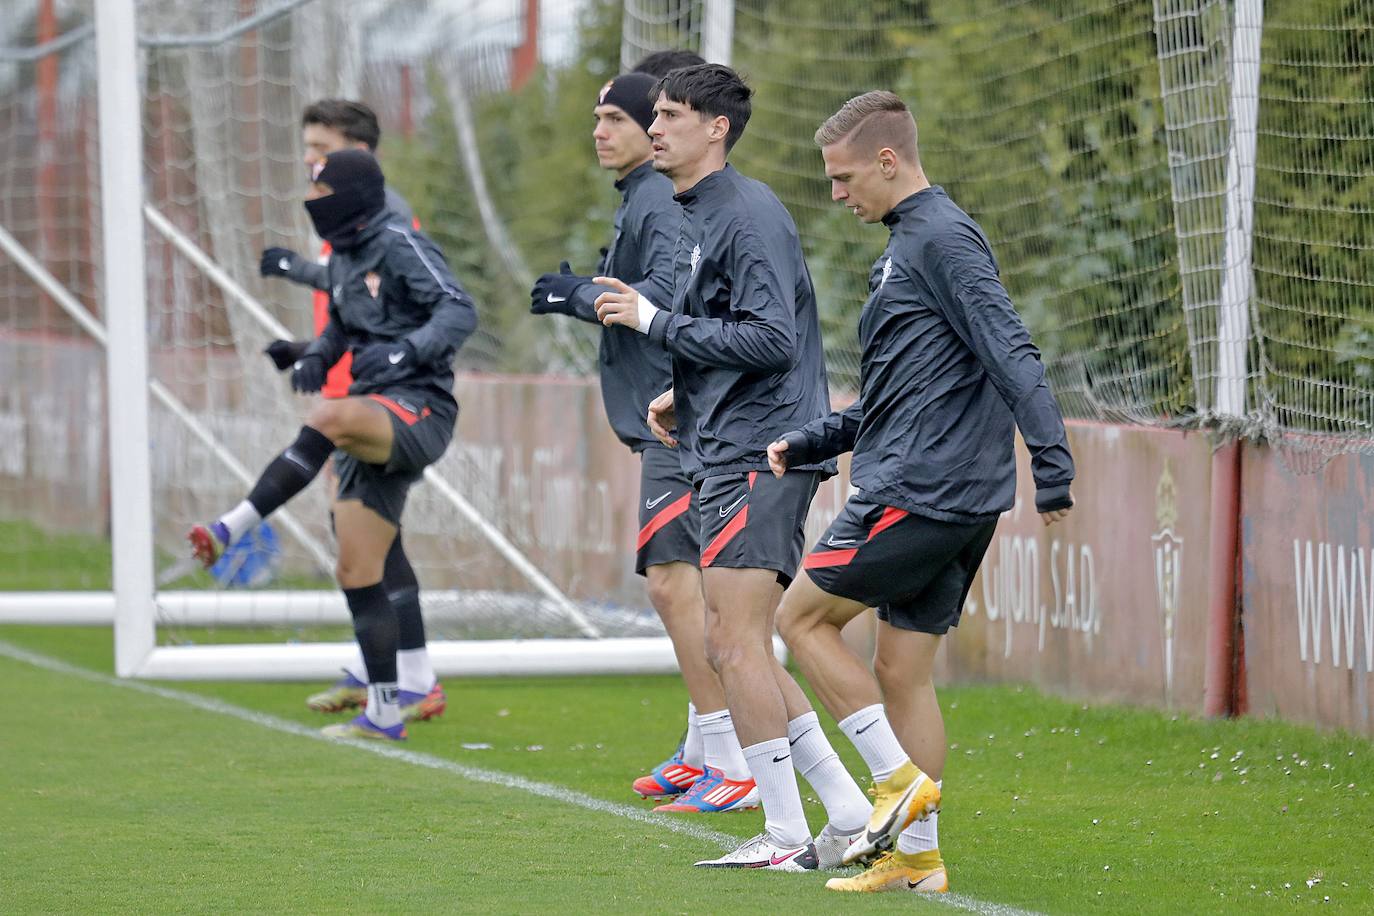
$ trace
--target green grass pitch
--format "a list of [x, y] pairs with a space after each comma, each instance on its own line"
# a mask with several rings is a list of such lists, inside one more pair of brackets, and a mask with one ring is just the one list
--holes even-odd
[[[579, 912], [670, 913], [946, 910], [908, 895], [839, 896], [823, 890], [824, 877], [693, 870], [691, 861], [716, 852], [722, 841], [489, 783], [194, 707], [183, 701], [38, 667], [0, 651], [0, 681], [8, 686], [0, 753], [0, 909], [8, 913], [55, 912]], [[1360, 912], [1374, 907], [1374, 748], [1366, 741], [1268, 721], [1210, 721], [1117, 707], [1087, 707], [1014, 687], [969, 686], [942, 690], [952, 746], [941, 824], [942, 848], [960, 904], [993, 913], [998, 905], [1047, 912], [1278, 912], [1319, 903]], [[448, 681], [450, 709], [439, 721], [411, 725], [408, 749], [433, 760], [520, 776], [647, 812], [629, 791], [629, 780], [672, 751], [686, 707], [682, 685], [671, 677]], [[327, 721], [302, 705], [309, 685], [199, 683], [158, 685], [313, 728]], [[108, 675], [112, 648], [108, 630], [0, 627], [0, 642]], [[762, 817], [752, 812], [689, 820], [705, 831], [745, 838], [760, 830]], [[855, 773], [864, 772], [851, 747], [832, 728], [832, 741]], [[812, 800], [808, 811], [817, 830], [824, 815]]]

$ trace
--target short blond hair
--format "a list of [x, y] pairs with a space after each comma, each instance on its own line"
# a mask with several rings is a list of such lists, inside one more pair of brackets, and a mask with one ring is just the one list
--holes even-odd
[[884, 90], [873, 90], [850, 99], [817, 129], [814, 138], [817, 146], [826, 147], [843, 141], [875, 154], [883, 148], [890, 148], [903, 159], [914, 164], [919, 164], [916, 121], [906, 105], [895, 93]]

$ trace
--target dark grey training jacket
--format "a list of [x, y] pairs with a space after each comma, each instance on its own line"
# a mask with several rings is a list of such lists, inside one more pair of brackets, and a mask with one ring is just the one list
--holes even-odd
[[978, 225], [938, 187], [930, 187], [903, 200], [883, 220], [891, 232], [888, 247], [872, 268], [869, 297], [860, 315], [859, 333], [862, 349], [860, 398], [848, 408], [806, 425], [788, 443], [807, 462], [853, 450], [851, 481], [868, 499], [938, 520], [961, 522], [989, 521], [1013, 506], [1015, 494], [1014, 426], [1019, 427], [1030, 452], [1039, 509], [1060, 508], [1067, 501], [1074, 468], [1059, 407], [1048, 386], [1039, 353], [1001, 283], [991, 247]]
[[[615, 184], [623, 199], [614, 216], [614, 238], [599, 267], [599, 274], [623, 280], [659, 308], [670, 308], [673, 300], [673, 253], [682, 214], [674, 199], [672, 181], [653, 170], [651, 163], [643, 163]], [[615, 325], [602, 328], [599, 358], [602, 396], [609, 423], [619, 439], [637, 453], [650, 447], [663, 447], [647, 428], [646, 417], [649, 402], [673, 386], [670, 359], [665, 348], [629, 326]], [[592, 284], [582, 288], [573, 298], [576, 318], [599, 324], [593, 301], [608, 288]]]
[[738, 471], [766, 469], [766, 446], [782, 435], [828, 413], [830, 406], [814, 291], [792, 217], [769, 188], [726, 165], [676, 197], [684, 212], [676, 249], [673, 309], [655, 317], [648, 336], [664, 345], [672, 357], [676, 413], [683, 470], [695, 480]]
[[[329, 288], [329, 279], [327, 265], [303, 256], [297, 259], [285, 275], [286, 279], [314, 289], [327, 292]], [[384, 189], [387, 210], [398, 220], [417, 228], [411, 207], [403, 197], [389, 186]]]
[[350, 396], [400, 389], [423, 391], [452, 401], [454, 356], [478, 323], [473, 300], [453, 277], [439, 249], [428, 237], [385, 210], [364, 231], [358, 246], [333, 251], [328, 264], [331, 320], [307, 349], [307, 354], [319, 354], [331, 367], [347, 348], [356, 351], [374, 343], [410, 342], [417, 354], [413, 365], [383, 369], [379, 376], [356, 378], [349, 390]]

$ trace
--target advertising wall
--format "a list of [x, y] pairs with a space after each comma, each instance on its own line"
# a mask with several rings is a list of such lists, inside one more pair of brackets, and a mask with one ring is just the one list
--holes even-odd
[[1079, 475], [1074, 483], [1075, 509], [1067, 519], [1047, 529], [1036, 512], [1028, 454], [1018, 441], [1018, 490], [1015, 508], [1004, 517], [964, 608], [963, 620], [945, 644], [945, 672], [954, 679], [1023, 681], [1069, 695], [1187, 708], [1200, 708], [1206, 643], [1209, 526], [1210, 446], [1202, 435], [1074, 422], [1068, 432]]
[[[943, 654], [941, 679], [1027, 682], [1062, 695], [1203, 712], [1205, 671], [1238, 678], [1224, 709], [1374, 733], [1374, 454], [1338, 456], [1314, 472], [1296, 473], [1275, 448], [1243, 444], [1237, 499], [1216, 501], [1212, 444], [1205, 434], [1072, 421], [1068, 431], [1078, 470], [1075, 510], [1066, 521], [1046, 529], [1035, 511], [1028, 455], [1019, 443], [1018, 502], [1005, 516]], [[456, 387], [463, 407], [453, 445], [439, 466], [444, 476], [565, 592], [580, 599], [643, 607], [647, 596], [631, 561], [638, 531], [639, 461], [610, 434], [595, 381], [461, 374]], [[24, 518], [52, 531], [103, 534], [109, 521], [102, 362], [90, 344], [7, 338], [0, 348], [0, 518]], [[419, 486], [407, 511], [408, 546], [423, 564], [429, 587], [523, 590], [529, 586], [431, 486]], [[166, 412], [154, 411], [154, 488], [163, 543], [175, 547], [187, 521], [239, 497], [242, 488]], [[258, 465], [279, 439], [251, 411], [232, 407], [202, 419]], [[840, 476], [824, 484], [812, 506], [806, 533], [814, 542], [842, 506], [849, 490], [842, 462]], [[1233, 556], [1211, 540], [1229, 524], [1241, 534]], [[847, 632], [857, 647], [871, 646], [871, 618]], [[322, 526], [323, 497], [303, 508], [300, 517]], [[24, 380], [38, 375], [51, 383], [35, 394]], [[174, 355], [153, 353], [154, 365], [167, 368]], [[1224, 519], [1212, 515], [1226, 505], [1239, 506]]]
[[1247, 449], [1243, 463], [1242, 542], [1244, 665], [1250, 712], [1374, 734], [1374, 567], [1374, 455], [1340, 455], [1315, 474], [1294, 474], [1273, 450]]

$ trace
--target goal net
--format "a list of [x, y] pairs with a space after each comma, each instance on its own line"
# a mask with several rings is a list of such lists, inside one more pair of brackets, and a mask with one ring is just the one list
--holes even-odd
[[[528, 227], [506, 222], [496, 201], [504, 160], [488, 166], [498, 96], [536, 74], [537, 4], [518, 2], [349, 3], [297, 2], [223, 3], [145, 0], [137, 4], [139, 119], [120, 135], [142, 143], [151, 481], [157, 649], [139, 673], [177, 677], [320, 677], [350, 657], [348, 614], [330, 579], [334, 555], [325, 484], [318, 481], [205, 573], [185, 559], [185, 529], [236, 503], [263, 465], [293, 437], [311, 401], [294, 396], [262, 352], [271, 339], [312, 335], [310, 291], [257, 276], [260, 251], [281, 244], [313, 257], [318, 250], [302, 208], [301, 110], [320, 97], [361, 98], [379, 113], [384, 133], [379, 152], [391, 186], [406, 198], [479, 304], [481, 327], [460, 355], [457, 395], [464, 411], [452, 448], [413, 491], [403, 525], [404, 542], [421, 581], [432, 655], [442, 671], [671, 670], [672, 653], [626, 558], [636, 529], [637, 464], [606, 432], [598, 392], [585, 372], [595, 361], [595, 333], [563, 323], [541, 331], [525, 312], [532, 271], [514, 238]], [[0, 217], [7, 257], [0, 258], [0, 431], [0, 547], [8, 573], [0, 599], [0, 620], [112, 620], [110, 491], [128, 483], [110, 478], [106, 427], [106, 361], [121, 358], [105, 346], [94, 12], [90, 4], [33, 0], [0, 41], [0, 182], [5, 188]]]
[[[260, 353], [273, 337], [310, 333], [310, 293], [257, 275], [259, 251], [273, 245], [316, 251], [303, 210], [299, 113], [321, 96], [361, 97], [381, 115], [383, 168], [480, 306], [481, 328], [459, 357], [461, 415], [454, 445], [410, 499], [403, 534], [424, 586], [431, 636], [498, 657], [498, 644], [628, 647], [657, 638], [656, 662], [672, 663], [627, 557], [635, 531], [635, 461], [607, 432], [594, 379], [596, 328], [527, 316], [529, 282], [566, 258], [580, 274], [595, 269], [617, 199], [591, 153], [589, 105], [607, 79], [651, 51], [683, 47], [736, 66], [756, 90], [753, 118], [731, 161], [774, 188], [797, 220], [819, 299], [833, 394], [849, 398], [858, 386], [857, 314], [885, 235], [832, 203], [812, 133], [846, 98], [878, 86], [898, 91], [919, 119], [924, 169], [988, 231], [1006, 285], [1037, 339], [1065, 413], [1080, 418], [1265, 437], [1308, 468], [1341, 451], [1374, 449], [1374, 286], [1368, 276], [1374, 178], [1369, 113], [1371, 0], [1279, 5], [1249, 0], [970, 0], [954, 3], [733, 0], [356, 0], [138, 0], [137, 113], [122, 127], [141, 147], [152, 518], [156, 637], [159, 648], [275, 643], [285, 653], [331, 652], [348, 637], [347, 615], [328, 577], [333, 552], [324, 487], [316, 484], [211, 578], [182, 561], [185, 526], [224, 510], [295, 431], [306, 407]], [[110, 476], [107, 381], [122, 355], [105, 347], [108, 268], [100, 230], [111, 188], [101, 187], [94, 0], [20, 0], [0, 24], [0, 619], [111, 619], [111, 501], [128, 483]]]

